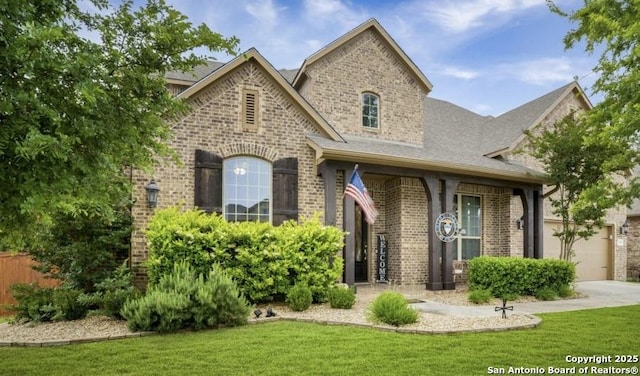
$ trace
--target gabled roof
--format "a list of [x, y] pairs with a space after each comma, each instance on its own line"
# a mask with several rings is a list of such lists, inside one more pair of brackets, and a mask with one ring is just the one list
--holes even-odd
[[292, 99], [297, 104], [314, 120], [321, 130], [325, 132], [333, 141], [344, 142], [340, 134], [293, 88], [277, 70], [253, 47], [246, 52], [237, 57], [231, 61], [205, 76], [197, 82], [177, 95], [178, 98], [187, 99], [193, 96], [212, 83], [250, 61], [254, 61], [263, 68], [267, 73]]
[[295, 76], [292, 85], [297, 88], [299, 84], [303, 81], [303, 75], [306, 67], [321, 59], [333, 51], [344, 45], [365, 31], [371, 29], [375, 31], [380, 35], [399, 58], [415, 76], [420, 84], [425, 88], [427, 92], [431, 92], [433, 85], [417, 66], [399, 46], [380, 24], [376, 19], [372, 18], [348, 32], [321, 49], [310, 56], [303, 62], [302, 66]]
[[314, 135], [307, 135], [307, 142], [316, 152], [316, 160], [333, 159], [358, 163], [369, 163], [389, 166], [404, 167], [496, 179], [515, 181], [526, 183], [541, 184], [545, 183], [545, 178], [541, 173], [519, 165], [511, 164], [491, 158], [447, 144], [435, 144], [428, 147], [406, 143], [386, 141], [364, 137], [344, 136], [346, 142], [337, 142]]
[[[176, 71], [168, 71], [165, 76], [167, 82], [172, 83], [181, 84], [189, 86], [198, 81], [207, 75], [227, 64], [216, 61], [207, 60], [204, 64], [195, 67], [193, 72], [189, 73]], [[285, 79], [290, 85], [299, 69], [280, 69], [278, 71]]]
[[169, 83], [175, 83], [179, 84], [190, 85], [199, 80], [203, 77], [220, 68], [225, 64], [220, 62], [208, 60], [203, 64], [195, 67], [192, 73], [174, 71], [170, 71], [166, 73], [165, 77]]
[[483, 130], [484, 138], [484, 147], [483, 154], [491, 157], [499, 155], [505, 152], [514, 150], [517, 146], [525, 137], [524, 131], [529, 129], [537, 125], [569, 95], [577, 95], [582, 101], [585, 109], [589, 109], [593, 107], [578, 83], [574, 81], [566, 85], [506, 113], [486, 123]]
[[423, 125], [424, 133], [424, 147], [428, 148], [439, 145], [453, 145], [457, 148], [463, 139], [465, 149], [469, 151], [472, 150], [479, 155], [483, 155], [482, 151], [483, 125], [493, 117], [483, 116], [446, 101], [429, 97], [425, 97], [424, 102], [424, 121]]

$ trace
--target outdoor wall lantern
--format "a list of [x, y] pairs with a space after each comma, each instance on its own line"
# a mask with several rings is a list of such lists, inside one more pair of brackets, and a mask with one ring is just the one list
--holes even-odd
[[158, 185], [155, 181], [154, 179], [151, 179], [149, 183], [145, 187], [145, 188], [147, 192], [147, 199], [148, 207], [153, 208], [155, 208], [157, 203], [158, 198], [158, 194], [160, 190], [159, 186]]
[[522, 217], [516, 220], [516, 226], [518, 230], [523, 230], [524, 228], [524, 218], [522, 215]]
[[620, 227], [620, 234], [623, 235], [628, 235], [630, 226], [628, 220], [626, 220], [624, 224]]

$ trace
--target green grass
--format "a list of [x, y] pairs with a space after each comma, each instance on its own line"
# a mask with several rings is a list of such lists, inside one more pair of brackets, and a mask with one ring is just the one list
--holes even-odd
[[0, 315], [0, 324], [6, 322], [10, 321], [13, 317], [14, 316], [10, 316]]
[[311, 375], [486, 375], [488, 367], [523, 367], [574, 366], [565, 362], [565, 356], [640, 354], [639, 327], [640, 305], [539, 315], [544, 320], [540, 328], [516, 331], [440, 335], [418, 335], [379, 331], [375, 329], [281, 321], [271, 323], [203, 332], [174, 334], [60, 347], [34, 348], [0, 347], [0, 375]]

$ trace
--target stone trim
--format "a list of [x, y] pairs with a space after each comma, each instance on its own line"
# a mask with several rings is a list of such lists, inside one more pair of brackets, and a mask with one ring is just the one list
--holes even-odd
[[220, 152], [222, 157], [226, 159], [227, 158], [240, 155], [249, 155], [258, 157], [266, 160], [272, 163], [278, 158], [278, 153], [274, 150], [266, 146], [257, 144], [240, 142], [240, 143], [227, 144], [220, 147]]

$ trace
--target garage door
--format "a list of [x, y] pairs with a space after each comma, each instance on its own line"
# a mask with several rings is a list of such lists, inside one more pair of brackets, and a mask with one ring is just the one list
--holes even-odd
[[[609, 238], [612, 233], [611, 226], [606, 226], [601, 229], [594, 236], [587, 240], [579, 240], [574, 246], [575, 254], [572, 261], [577, 262], [576, 268], [578, 281], [601, 280], [612, 279], [611, 276], [613, 271], [612, 266], [611, 248], [612, 242]], [[544, 258], [551, 258], [558, 259], [560, 252], [560, 243], [559, 238], [553, 236], [554, 229], [558, 229], [562, 226], [559, 222], [545, 221], [544, 236]]]

